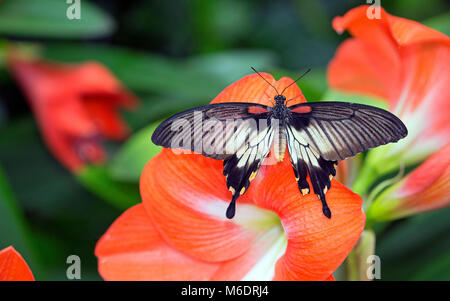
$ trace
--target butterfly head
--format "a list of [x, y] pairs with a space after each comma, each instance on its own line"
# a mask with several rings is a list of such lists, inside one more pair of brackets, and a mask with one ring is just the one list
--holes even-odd
[[306, 71], [299, 77], [294, 81], [288, 85], [283, 89], [281, 93], [280, 94], [274, 85], [273, 85], [256, 70], [255, 68], [251, 67], [251, 69], [255, 72], [265, 81], [274, 89], [277, 94], [274, 98], [276, 102], [274, 105], [279, 105], [277, 106], [286, 105], [289, 100], [287, 102], [285, 96], [283, 96], [284, 91], [286, 91], [290, 86], [294, 84], [309, 72], [312, 69], [309, 69]]
[[283, 95], [279, 94], [274, 97], [274, 98], [276, 102], [276, 105], [283, 105], [285, 103], [286, 99], [287, 98]]

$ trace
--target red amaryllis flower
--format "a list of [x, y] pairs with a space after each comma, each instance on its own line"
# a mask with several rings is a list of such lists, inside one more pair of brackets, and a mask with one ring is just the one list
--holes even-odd
[[21, 86], [24, 90], [38, 122], [47, 145], [54, 155], [68, 168], [73, 171], [77, 171], [85, 162], [100, 163], [105, 159], [105, 152], [101, 144], [101, 138], [114, 139], [122, 139], [128, 134], [128, 128], [118, 115], [117, 110], [121, 107], [131, 108], [135, 105], [136, 100], [105, 67], [95, 62], [90, 62], [77, 65], [61, 64], [44, 61], [31, 61], [12, 56], [9, 62], [10, 68]]
[[450, 77], [450, 38], [439, 32], [413, 21], [390, 15], [381, 8], [381, 19], [368, 19], [367, 14], [368, 6], [362, 6], [351, 10], [342, 17], [338, 17], [333, 20], [333, 28], [340, 33], [347, 30], [354, 36], [342, 43], [328, 67], [328, 78], [330, 86], [340, 90], [373, 95], [387, 100], [390, 108], [406, 125], [409, 133], [407, 137], [397, 143], [379, 148], [372, 155], [393, 160], [386, 160], [376, 168], [392, 171], [394, 167], [398, 168], [399, 158], [407, 164], [417, 163], [450, 142], [450, 122], [448, 115], [450, 108], [450, 90], [448, 84]]
[[[246, 193], [239, 198], [235, 217], [231, 221], [225, 217], [225, 212], [232, 195], [227, 189], [222, 171], [222, 162], [194, 154], [177, 154], [166, 148], [161, 153], [148, 162], [141, 176], [140, 186], [143, 203], [128, 210], [115, 222], [97, 244], [96, 253], [99, 260], [99, 271], [103, 278], [109, 280], [278, 280], [323, 280], [332, 279], [332, 273], [341, 264], [356, 242], [364, 227], [365, 221], [361, 198], [334, 179], [327, 195], [333, 216], [330, 220], [322, 214], [320, 201], [315, 194], [299, 195], [289, 157], [279, 164], [263, 166]], [[275, 94], [274, 90], [257, 75], [252, 74], [231, 85], [216, 97], [212, 102], [246, 101], [269, 105]], [[297, 85], [292, 85], [284, 94], [289, 99], [295, 97], [297, 103], [306, 101]], [[293, 82], [288, 78], [283, 78], [276, 82], [270, 74], [262, 75], [279, 90]]]
[[380, 194], [370, 208], [368, 214], [372, 220], [385, 220], [398, 218], [417, 213], [437, 209], [450, 205], [450, 143], [434, 154], [421, 165], [403, 179]]
[[27, 264], [19, 253], [11, 246], [10, 246], [0, 251], [0, 281], [31, 281], [35, 280], [33, 275]]

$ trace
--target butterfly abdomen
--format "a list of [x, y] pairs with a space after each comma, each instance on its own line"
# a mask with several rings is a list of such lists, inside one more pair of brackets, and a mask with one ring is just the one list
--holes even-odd
[[274, 152], [275, 150], [275, 157], [278, 162], [282, 162], [284, 160], [286, 148], [286, 131], [284, 126], [282, 127], [280, 127], [278, 132], [277, 139], [275, 139]]

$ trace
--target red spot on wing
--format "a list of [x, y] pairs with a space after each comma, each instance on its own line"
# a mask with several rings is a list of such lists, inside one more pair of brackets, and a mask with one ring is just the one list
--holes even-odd
[[310, 113], [312, 109], [310, 108], [312, 107], [306, 106], [301, 106], [291, 110], [291, 112], [303, 114], [306, 113]]
[[267, 113], [268, 111], [268, 110], [262, 107], [254, 106], [248, 108], [248, 113], [253, 114], [258, 114]]

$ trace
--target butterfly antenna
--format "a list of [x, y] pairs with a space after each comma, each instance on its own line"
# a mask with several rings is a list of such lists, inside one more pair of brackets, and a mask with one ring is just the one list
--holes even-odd
[[281, 95], [280, 94], [276, 88], [268, 81], [253, 67], [250, 68], [255, 72], [265, 81], [272, 87], [273, 87], [277, 94], [277, 95]]
[[312, 70], [310, 68], [307, 70], [293, 82], [286, 87], [282, 90], [281, 95], [283, 94], [285, 90], [295, 83], [303, 77]]
[[286, 100], [285, 104], [287, 105], [290, 101], [294, 100], [302, 95], [303, 94], [300, 94], [290, 99]]

